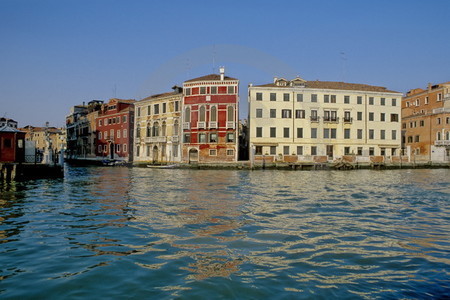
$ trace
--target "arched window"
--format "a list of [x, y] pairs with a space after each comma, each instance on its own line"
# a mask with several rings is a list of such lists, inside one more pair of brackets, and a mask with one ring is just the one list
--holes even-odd
[[162, 124], [161, 131], [161, 136], [166, 136], [166, 124], [165, 120]]
[[[137, 127], [136, 132], [136, 137], [139, 138], [140, 138], [140, 127]], [[105, 137], [106, 139], [106, 135], [105, 133]]]
[[147, 124], [146, 137], [151, 137], [151, 132], [152, 128], [151, 128], [150, 124]]
[[216, 106], [212, 106], [210, 109], [210, 121], [212, 122], [216, 122], [217, 120], [217, 108]]
[[234, 107], [232, 106], [228, 106], [227, 111], [227, 121], [231, 122], [234, 121]]
[[437, 140], [441, 140], [441, 132], [437, 132]]
[[190, 122], [191, 118], [190, 113], [191, 115], [191, 111], [189, 107], [188, 106], [185, 110], [185, 122]]
[[446, 132], [446, 136], [445, 140], [450, 140], [450, 131], [448, 131]]
[[206, 118], [206, 111], [205, 106], [201, 106], [199, 112], [200, 113], [199, 117], [199, 121], [201, 122], [205, 122]]
[[178, 120], [175, 120], [174, 124], [173, 133], [174, 136], [178, 136], [179, 132], [179, 124]]
[[152, 136], [156, 137], [159, 136], [159, 123], [157, 122], [156, 121], [153, 125], [153, 132]]

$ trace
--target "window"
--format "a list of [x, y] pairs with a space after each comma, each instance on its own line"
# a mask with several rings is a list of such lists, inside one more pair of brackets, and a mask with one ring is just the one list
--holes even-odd
[[235, 139], [235, 134], [233, 133], [227, 133], [226, 138], [226, 142], [229, 143], [234, 143]]
[[98, 145], [98, 151], [99, 153], [102, 152], [102, 145]]
[[270, 109], [270, 118], [276, 118], [276, 109]]
[[175, 102], [175, 110], [176, 112], [179, 111], [179, 101], [175, 101], [174, 104]]
[[215, 106], [211, 106], [210, 109], [210, 121], [212, 122], [216, 122], [217, 120], [217, 107]]
[[317, 155], [317, 146], [311, 146], [311, 155]]
[[114, 137], [114, 129], [110, 129], [110, 136], [112, 140]]
[[296, 112], [295, 110], [296, 118], [303, 119], [305, 118], [305, 110], [296, 110]]
[[427, 95], [425, 98], [425, 105], [428, 105], [429, 103], [429, 99]]
[[204, 133], [199, 133], [198, 138], [198, 142], [201, 143], [206, 143], [206, 134]]
[[276, 146], [270, 146], [270, 154], [272, 155], [276, 155]]
[[317, 102], [317, 94], [311, 94], [311, 102]]
[[303, 155], [303, 146], [297, 146], [297, 155]]
[[416, 135], [414, 139], [414, 142], [419, 142], [420, 140], [419, 135]]
[[154, 114], [159, 114], [159, 104], [154, 104]]
[[345, 130], [344, 128], [344, 139], [350, 139], [350, 129], [346, 128]]
[[397, 105], [396, 102], [397, 104], [396, 98], [392, 98], [392, 106], [397, 106]]
[[283, 137], [285, 138], [289, 138], [290, 134], [290, 129], [289, 127], [285, 127], [283, 130]]
[[179, 130], [179, 124], [178, 120], [175, 120], [173, 127], [173, 134], [174, 136], [178, 136]]
[[147, 115], [151, 115], [151, 105], [148, 105], [147, 108]]
[[362, 96], [357, 96], [357, 104], [362, 104]]
[[374, 105], [374, 97], [369, 97], [369, 105]]
[[276, 93], [270, 93], [270, 101], [276, 101]]
[[[140, 117], [141, 113], [141, 107], [138, 107], [137, 110], [137, 116]], [[109, 124], [111, 124], [111, 120], [109, 118]]]
[[162, 103], [162, 113], [166, 113], [167, 109], [167, 103]]
[[270, 136], [271, 138], [275, 138], [276, 136], [276, 127], [270, 127]]
[[361, 147], [357, 147], [357, 154], [358, 156], [362, 156], [363, 148]]
[[255, 149], [255, 155], [262, 155], [262, 150], [263, 150], [262, 148], [264, 147], [260, 146], [256, 146]]
[[328, 121], [335, 122], [338, 120], [337, 117], [337, 111], [331, 111], [325, 110], [324, 113], [324, 121]]
[[256, 109], [256, 118], [262, 118], [262, 109]]
[[262, 101], [262, 93], [261, 92], [257, 92], [256, 95], [256, 100], [258, 101]]
[[172, 148], [172, 153], [173, 157], [178, 157], [178, 147], [177, 145], [173, 145]]
[[289, 155], [290, 149], [289, 148], [291, 147], [287, 146], [283, 146], [283, 154], [285, 155]]
[[121, 138], [121, 134], [120, 130], [117, 130], [117, 138]]
[[127, 144], [123, 144], [123, 152], [127, 152]]
[[396, 140], [397, 138], [397, 131], [396, 130], [392, 130], [391, 134], [392, 140]]
[[262, 137], [262, 127], [256, 127], [256, 137]]
[[386, 148], [380, 148], [380, 154], [381, 156], [385, 156], [386, 154]]
[[311, 138], [317, 138], [317, 128], [311, 128]]
[[374, 139], [374, 130], [373, 129], [369, 129], [369, 139]]
[[330, 99], [329, 101], [330, 97], [329, 95], [324, 95], [324, 103], [329, 103]]
[[156, 122], [153, 124], [152, 131], [152, 136], [156, 137], [159, 136], [159, 124], [160, 123]]
[[189, 107], [186, 107], [185, 110], [185, 122], [190, 122], [191, 116], [191, 111]]
[[335, 128], [331, 128], [331, 137], [332, 139], [336, 139], [337, 135], [337, 129]]
[[[104, 139], [108, 139], [108, 133], [106, 130], [104, 133]], [[138, 132], [140, 129], [141, 128], [138, 128]], [[136, 137], [139, 137], [137, 134]]]
[[363, 130], [361, 129], [357, 129], [357, 139], [363, 139]]
[[374, 121], [374, 113], [373, 112], [369, 112], [369, 121]]
[[103, 123], [101, 118], [99, 121], [99, 127], [102, 126]]
[[209, 151], [209, 155], [212, 156], [217, 156], [217, 150], [215, 149], [210, 149]]
[[185, 133], [183, 136], [183, 142], [186, 143], [190, 143], [190, 133]]
[[[422, 127], [424, 127], [424, 120], [420, 120], [419, 122], [419, 126]], [[407, 123], [403, 124], [406, 125], [406, 124]], [[403, 127], [406, 128], [406, 127], [407, 126]]]
[[330, 138], [330, 134], [328, 133], [330, 133], [330, 129], [328, 128], [324, 128], [324, 132], [323, 137], [324, 139], [328, 139]]
[[234, 150], [232, 149], [227, 149], [226, 151], [226, 155], [229, 156], [234, 156]]
[[232, 106], [228, 106], [227, 109], [227, 121], [232, 122], [234, 121], [234, 107]]
[[127, 138], [127, 129], [124, 129], [123, 132], [123, 138]]
[[206, 87], [200, 87], [200, 94], [206, 94]]
[[120, 144], [116, 144], [116, 153], [119, 153], [120, 151], [121, 145]]
[[438, 126], [439, 125], [441, 124], [441, 118], [437, 118], [436, 121]]
[[380, 121], [384, 122], [385, 120], [385, 113], [380, 113]]
[[303, 94], [297, 94], [297, 102], [303, 102]]
[[211, 86], [210, 90], [211, 88], [211, 92], [209, 93], [213, 94], [217, 94], [217, 86]]
[[346, 146], [348, 147], [344, 147], [344, 155], [349, 155], [350, 153], [350, 147]]
[[344, 111], [344, 122], [351, 122], [352, 120], [351, 116], [351, 112], [349, 111]]
[[398, 122], [399, 120], [398, 114], [391, 114], [391, 116], [390, 121], [393, 122]]
[[297, 128], [297, 138], [303, 138], [303, 128]]
[[336, 95], [331, 95], [331, 103], [336, 103]]
[[357, 119], [358, 121], [362, 121], [363, 117], [363, 112], [357, 112]]
[[212, 143], [217, 143], [218, 139], [217, 141], [217, 133], [210, 133], [209, 136], [209, 142]]
[[292, 111], [289, 109], [282, 109], [282, 118], [292, 118]]
[[190, 94], [191, 96], [191, 88], [186, 88], [185, 91], [185, 95], [189, 96]]
[[384, 140], [385, 138], [385, 130], [380, 130], [380, 139]]
[[317, 121], [318, 119], [317, 110], [311, 110], [311, 120], [313, 121]]
[[284, 93], [283, 96], [283, 101], [287, 102], [290, 101], [290, 94], [288, 93]]
[[381, 98], [380, 101], [380, 105], [384, 106], [385, 104], [385, 98]]
[[127, 122], [127, 116], [123, 116], [122, 118], [122, 122], [125, 123]]
[[199, 122], [205, 122], [206, 118], [206, 110], [205, 106], [201, 105], [203, 106], [200, 106], [199, 111]]
[[369, 150], [369, 155], [372, 156], [374, 155], [374, 147], [370, 147]]
[[344, 102], [345, 104], [349, 104], [350, 102], [350, 96], [344, 96]]
[[98, 139], [100, 139], [101, 141], [102, 137], [102, 132], [99, 132], [98, 135]]
[[227, 90], [228, 94], [234, 94], [235, 92], [235, 87], [233, 86], [228, 86]]

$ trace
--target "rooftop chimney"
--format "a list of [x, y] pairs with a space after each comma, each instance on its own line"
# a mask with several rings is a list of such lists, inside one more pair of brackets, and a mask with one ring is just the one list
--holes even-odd
[[224, 79], [225, 68], [224, 67], [220, 67], [219, 69], [220, 75], [220, 80], [223, 81]]
[[432, 86], [432, 83], [428, 83], [428, 90], [431, 90]]

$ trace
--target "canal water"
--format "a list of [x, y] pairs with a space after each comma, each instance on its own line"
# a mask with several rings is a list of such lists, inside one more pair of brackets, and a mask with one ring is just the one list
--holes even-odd
[[336, 299], [417, 299], [450, 297], [450, 170], [442, 169], [426, 170], [289, 171], [188, 170], [112, 167], [66, 167], [65, 179], [39, 180], [17, 183], [0, 183], [0, 299]]

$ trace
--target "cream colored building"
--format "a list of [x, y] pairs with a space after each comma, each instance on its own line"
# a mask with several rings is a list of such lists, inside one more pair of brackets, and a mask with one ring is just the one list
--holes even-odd
[[182, 88], [174, 87], [174, 92], [155, 95], [145, 98], [135, 103], [135, 140], [134, 142], [135, 152], [134, 163], [156, 163], [181, 162], [181, 128], [180, 130], [181, 118]]
[[249, 85], [249, 142], [251, 155], [256, 157], [264, 155], [268, 160], [289, 161], [313, 160], [315, 156], [325, 157], [330, 161], [346, 155], [356, 155], [362, 162], [364, 157], [368, 160], [370, 156], [382, 156], [387, 157], [399, 155], [401, 143], [401, 102], [402, 94], [382, 87], [360, 84], [355, 84], [339, 82], [307, 81], [298, 77], [292, 80], [287, 80], [283, 78], [275, 78], [273, 83], [255, 86]]

